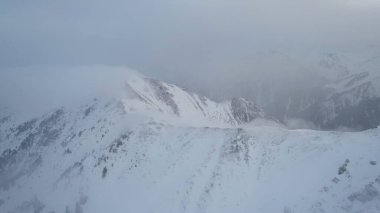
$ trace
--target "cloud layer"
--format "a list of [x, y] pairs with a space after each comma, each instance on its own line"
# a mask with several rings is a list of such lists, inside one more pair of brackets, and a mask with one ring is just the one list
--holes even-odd
[[347, 47], [379, 44], [380, 40], [380, 28], [378, 22], [380, 18], [379, 0], [322, 0], [318, 1], [286, 0], [187, 0], [183, 1], [163, 0], [123, 1], [119, 0], [107, 1], [100, 0], [66, 1], [1, 1], [0, 6], [0, 65], [34, 65], [38, 64], [83, 65], [101, 64], [116, 65], [127, 65], [144, 70], [179, 70], [190, 66], [199, 69], [213, 63], [225, 63], [236, 58], [248, 57], [254, 49], [277, 47], [308, 48]]
[[[291, 0], [187, 0], [180, 1], [168, 0], [91, 0], [43, 1], [5, 0], [0, 2], [0, 71], [7, 72], [7, 67], [70, 66], [91, 66], [98, 65], [131, 67], [151, 76], [190, 87], [194, 90], [199, 90], [215, 97], [228, 96], [243, 96], [255, 89], [255, 85], [262, 83], [279, 87], [283, 85], [300, 85], [312, 78], [317, 70], [311, 68], [306, 56], [316, 52], [356, 52], [369, 49], [380, 50], [380, 0], [321, 0], [317, 1]], [[287, 59], [288, 55], [281, 55], [281, 52], [292, 53], [296, 62]], [[51, 72], [65, 72], [64, 69], [51, 69]], [[281, 50], [280, 54], [271, 52], [273, 50]]]

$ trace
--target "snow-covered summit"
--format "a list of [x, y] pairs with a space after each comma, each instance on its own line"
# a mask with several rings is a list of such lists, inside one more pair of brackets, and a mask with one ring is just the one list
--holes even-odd
[[162, 121], [193, 126], [234, 126], [245, 123], [248, 123], [258, 118], [265, 118], [265, 114], [259, 106], [242, 98], [235, 98], [230, 101], [216, 102], [208, 98], [186, 90], [178, 86], [139, 75], [133, 75], [127, 80], [126, 87], [128, 96], [122, 100], [125, 107], [126, 112], [140, 114], [148, 115], [153, 118]]

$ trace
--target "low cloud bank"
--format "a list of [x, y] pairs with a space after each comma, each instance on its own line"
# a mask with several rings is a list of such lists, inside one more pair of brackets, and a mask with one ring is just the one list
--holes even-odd
[[80, 67], [32, 67], [14, 68], [0, 71], [0, 109], [6, 110], [13, 113], [21, 113], [31, 116], [42, 113], [57, 107], [74, 105], [83, 103], [86, 100], [96, 97], [118, 97], [123, 95], [124, 84], [129, 75], [135, 72], [129, 68], [121, 67], [97, 66], [82, 66]]

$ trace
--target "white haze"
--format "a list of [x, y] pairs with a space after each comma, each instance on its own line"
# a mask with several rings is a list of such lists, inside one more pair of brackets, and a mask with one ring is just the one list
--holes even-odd
[[95, 98], [119, 98], [125, 95], [124, 88], [125, 80], [133, 70], [123, 67], [92, 66], [70, 67], [45, 67], [8, 68], [6, 71], [0, 72], [0, 109], [30, 117], [39, 115], [63, 106], [75, 106], [80, 105], [89, 100]]
[[[1, 106], [7, 103], [22, 108], [27, 104], [32, 108], [43, 110], [48, 105], [57, 105], [96, 87], [98, 91], [109, 87], [99, 86], [114, 79], [119, 80], [112, 68], [100, 73], [94, 66], [101, 64], [105, 67], [130, 67], [156, 78], [178, 84], [220, 100], [240, 96], [250, 99], [256, 97], [256, 86], [262, 84], [276, 87], [285, 93], [306, 91], [318, 86], [322, 80], [319, 75], [325, 71], [314, 67], [321, 55], [333, 52], [347, 57], [346, 63], [380, 54], [380, 0], [323, 0], [315, 1], [293, 0], [189, 0], [182, 1], [164, 0], [122, 0], [42, 1], [5, 0], [0, 2], [0, 84]], [[72, 67], [80, 67], [81, 72], [73, 71]], [[327, 73], [333, 76], [339, 74]]]
[[237, 60], [249, 59], [258, 49], [290, 48], [306, 52], [318, 50], [343, 50], [358, 48], [378, 47], [380, 40], [380, 28], [378, 22], [380, 18], [379, 0], [323, 0], [315, 1], [293, 0], [189, 0], [181, 1], [163, 0], [123, 1], [119, 0], [105, 1], [98, 0], [66, 1], [4, 1], [0, 2], [0, 64], [4, 66], [37, 65], [45, 64], [62, 65], [91, 65], [96, 64], [119, 65], [127, 65], [140, 70], [166, 76], [174, 74], [178, 77], [185, 73], [194, 72], [198, 74], [219, 69], [223, 67], [239, 69]]

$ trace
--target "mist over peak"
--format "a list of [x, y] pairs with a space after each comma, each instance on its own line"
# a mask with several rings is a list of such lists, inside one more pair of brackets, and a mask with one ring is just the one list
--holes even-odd
[[1, 0], [0, 5], [0, 212], [17, 213], [103, 213], [148, 212], [165, 213], [275, 213], [309, 213], [323, 212], [346, 213], [374, 213], [380, 210], [380, 38], [380, 0], [180, 0], [84, 0], [46, 1]]

